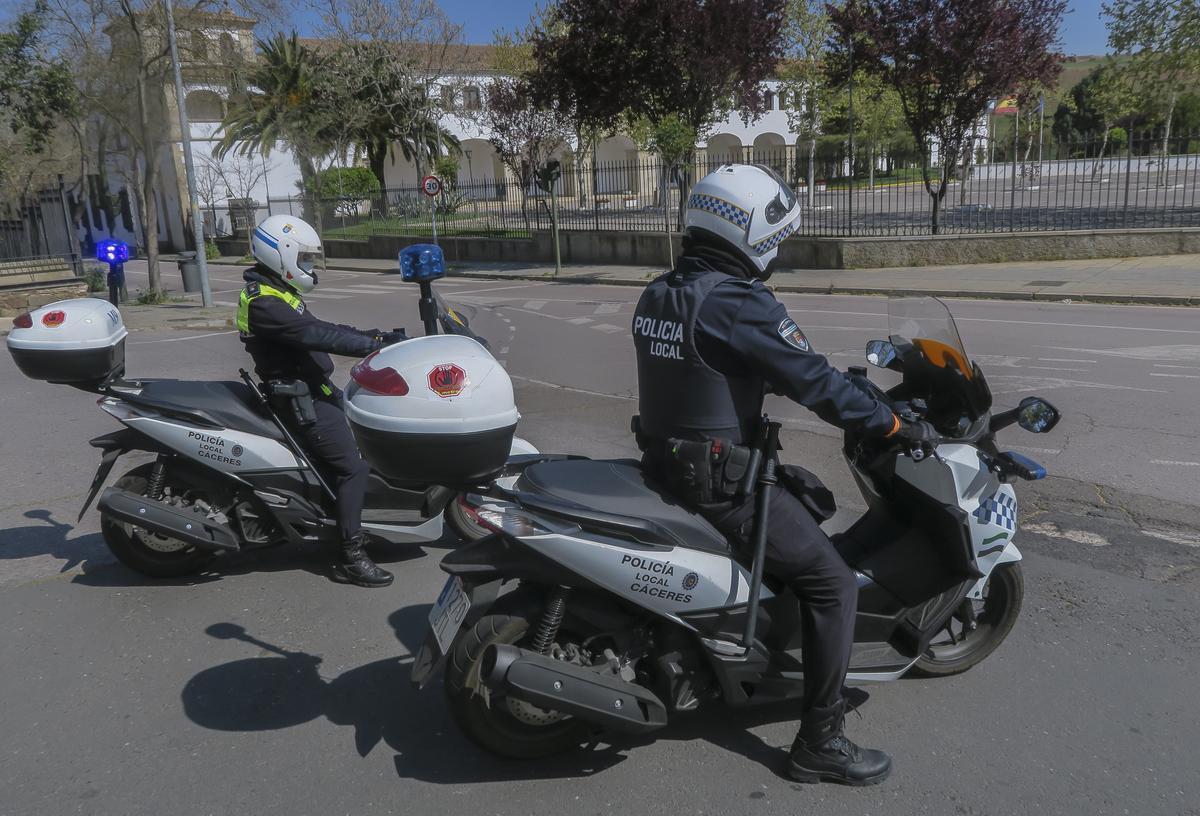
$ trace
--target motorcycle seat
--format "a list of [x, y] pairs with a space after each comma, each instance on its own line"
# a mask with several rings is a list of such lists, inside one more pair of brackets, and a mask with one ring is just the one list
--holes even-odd
[[[732, 552], [725, 537], [702, 516], [686, 508], [642, 472], [636, 460], [569, 460], [540, 463], [526, 468], [515, 486], [523, 502], [531, 507], [575, 522], [584, 527], [622, 533], [645, 543], [684, 547], [728, 556]], [[539, 502], [539, 496], [550, 501]]]
[[281, 441], [283, 437], [276, 425], [261, 407], [255, 395], [245, 383], [234, 381], [198, 381], [162, 379], [139, 381], [140, 393], [122, 390], [119, 395], [122, 399], [211, 427], [243, 431]]

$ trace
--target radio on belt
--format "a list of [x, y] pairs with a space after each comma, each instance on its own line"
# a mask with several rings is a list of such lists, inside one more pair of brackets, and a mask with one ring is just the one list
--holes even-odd
[[363, 457], [378, 471], [393, 481], [465, 487], [487, 482], [506, 465], [518, 419], [511, 381], [502, 366], [475, 340], [457, 335], [436, 335], [411, 339], [376, 352], [355, 366], [346, 394], [346, 412]]
[[125, 368], [125, 344], [127, 333], [120, 312], [107, 301], [94, 298], [80, 298], [50, 303], [14, 318], [13, 327], [6, 340], [8, 350], [21, 372], [32, 379], [74, 386], [93, 391], [106, 381], [122, 376]]

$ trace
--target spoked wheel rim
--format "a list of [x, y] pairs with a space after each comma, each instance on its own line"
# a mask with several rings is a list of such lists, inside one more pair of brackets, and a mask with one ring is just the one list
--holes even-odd
[[155, 553], [167, 556], [187, 551], [193, 547], [186, 542], [158, 534], [132, 524], [121, 523], [121, 527], [131, 539], [145, 548]]
[[[477, 662], [472, 670], [476, 684], [475, 693], [493, 727], [513, 739], [543, 738], [557, 732], [565, 732], [574, 729], [578, 723], [571, 716], [549, 709], [543, 709], [531, 703], [506, 695], [496, 695], [482, 683], [478, 675], [481, 662]], [[519, 637], [512, 640], [512, 644], [528, 648], [533, 638], [533, 630], [527, 630]], [[566, 632], [559, 636], [571, 637]]]
[[966, 598], [950, 617], [943, 628], [934, 637], [922, 658], [923, 662], [937, 666], [959, 663], [981, 649], [994, 647], [997, 637], [1004, 638], [1011, 623], [1009, 619], [1015, 590], [1009, 571], [1001, 568], [994, 571], [985, 585], [980, 599]]

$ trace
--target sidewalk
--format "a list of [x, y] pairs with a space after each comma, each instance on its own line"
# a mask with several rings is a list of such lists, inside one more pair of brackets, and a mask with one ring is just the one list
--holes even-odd
[[[851, 270], [790, 270], [777, 272], [770, 281], [777, 291], [806, 293], [896, 295], [931, 294], [936, 296], [1052, 301], [1075, 300], [1079, 301], [1200, 306], [1200, 256], [1174, 255], [1131, 258]], [[598, 283], [642, 286], [664, 269], [660, 267], [566, 265], [560, 279], [574, 283]], [[523, 280], [546, 280], [553, 277], [553, 265], [509, 263], [452, 263], [448, 274], [458, 276]], [[382, 259], [328, 259], [329, 268], [350, 271], [390, 273], [397, 271], [397, 261]]]

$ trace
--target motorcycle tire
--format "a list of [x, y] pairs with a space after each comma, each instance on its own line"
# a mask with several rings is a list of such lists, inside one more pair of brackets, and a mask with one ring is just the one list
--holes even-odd
[[[211, 553], [152, 534], [115, 519], [101, 511], [100, 527], [103, 538], [112, 553], [123, 565], [147, 577], [163, 579], [183, 577], [197, 572], [215, 556]], [[148, 463], [128, 471], [113, 483], [115, 487], [144, 496], [153, 465]]]
[[518, 759], [542, 758], [575, 748], [585, 741], [591, 730], [587, 723], [537, 708], [527, 703], [506, 698], [495, 698], [480, 682], [480, 663], [485, 648], [491, 644], [521, 644], [530, 640], [541, 618], [542, 606], [536, 598], [507, 596], [469, 629], [461, 631], [454, 641], [444, 675], [444, 688], [453, 718], [465, 735], [478, 746], [496, 755]]
[[[984, 590], [984, 599], [976, 619], [976, 628], [969, 632], [956, 643], [931, 645], [907, 674], [916, 677], [943, 677], [962, 673], [983, 661], [1006, 639], [1018, 619], [1023, 599], [1023, 577], [1019, 561], [997, 566], [990, 575]], [[948, 625], [952, 626], [958, 621], [957, 612]]]
[[446, 507], [443, 514], [447, 526], [463, 541], [468, 543], [477, 541], [493, 533], [475, 520], [463, 505], [461, 496], [456, 496]]

